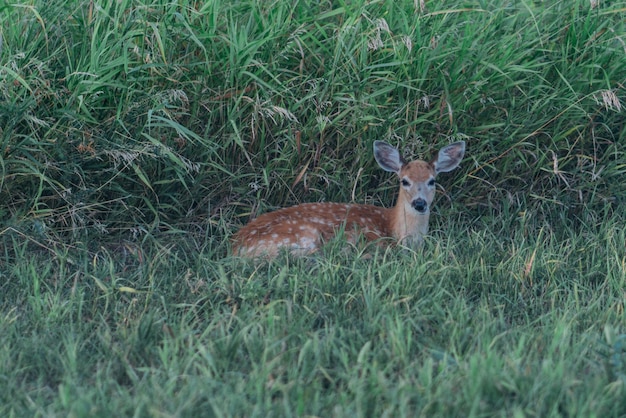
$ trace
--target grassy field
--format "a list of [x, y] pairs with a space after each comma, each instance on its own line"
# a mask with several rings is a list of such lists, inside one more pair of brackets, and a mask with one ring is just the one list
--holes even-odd
[[[352, 2], [135, 0], [104, 1], [32, 0], [0, 5], [0, 416], [263, 417], [267, 416], [372, 417], [626, 417], [626, 109], [626, 1], [356, 1]], [[252, 217], [275, 208], [301, 202], [340, 201], [392, 206], [398, 180], [376, 167], [371, 144], [380, 138], [411, 156], [428, 156], [447, 143], [463, 138], [469, 146], [460, 168], [442, 177], [429, 235], [422, 250], [352, 247], [336, 239], [316, 256], [255, 263], [229, 255], [228, 237]]]

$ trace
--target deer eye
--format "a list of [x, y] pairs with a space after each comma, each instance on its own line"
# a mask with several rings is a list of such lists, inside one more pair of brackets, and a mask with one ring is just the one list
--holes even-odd
[[428, 184], [429, 187], [433, 187], [435, 184], [435, 179], [430, 179], [427, 184]]
[[402, 186], [407, 187], [411, 186], [410, 185], [410, 183], [407, 179], [403, 178], [402, 180], [401, 178], [401, 182]]

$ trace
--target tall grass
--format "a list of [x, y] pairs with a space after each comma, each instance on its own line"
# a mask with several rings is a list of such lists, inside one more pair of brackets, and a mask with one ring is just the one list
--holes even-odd
[[[0, 3], [0, 382], [0, 415], [5, 416], [566, 416], [621, 416], [625, 415], [626, 350], [624, 221], [626, 36], [623, 1], [416, 2], [412, 1], [297, 2], [120, 0]], [[463, 138], [469, 146], [461, 168], [442, 180], [430, 235], [422, 252], [353, 248], [338, 240], [316, 257], [255, 264], [227, 256], [229, 234], [251, 217], [276, 207], [307, 201], [355, 201], [391, 206], [397, 184], [374, 163], [370, 145], [379, 138], [399, 146], [407, 156], [427, 156], [447, 142]]]
[[[2, 211], [16, 226], [41, 225], [62, 236], [113, 234], [176, 228], [179, 221], [206, 224], [206, 214], [220, 235], [231, 227], [218, 221], [219, 217], [248, 216], [268, 207], [308, 200], [366, 200], [382, 179], [371, 160], [370, 143], [377, 138], [399, 144], [409, 153], [426, 154], [454, 136], [468, 138], [470, 159], [451, 190], [456, 202], [472, 210], [502, 210], [504, 202], [543, 216], [562, 209], [576, 216], [584, 206], [596, 210], [621, 204], [624, 169], [623, 91], [625, 42], [619, 4], [593, 6], [588, 2], [513, 3], [484, 2], [478, 7], [421, 8], [410, 2], [359, 2], [333, 6], [284, 3], [212, 2], [60, 2], [42, 8], [38, 3], [3, 7], [2, 90]], [[393, 188], [379, 198], [390, 204]]]

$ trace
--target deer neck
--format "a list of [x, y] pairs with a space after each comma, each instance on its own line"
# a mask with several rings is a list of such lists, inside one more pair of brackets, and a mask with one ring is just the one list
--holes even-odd
[[401, 244], [413, 247], [420, 246], [423, 242], [423, 237], [428, 233], [430, 212], [423, 214], [419, 214], [413, 209], [408, 201], [400, 199], [392, 210], [392, 229], [394, 237]]

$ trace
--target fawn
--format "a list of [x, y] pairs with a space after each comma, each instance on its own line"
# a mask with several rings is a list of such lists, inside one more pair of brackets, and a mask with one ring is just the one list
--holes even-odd
[[435, 178], [438, 173], [452, 171], [460, 164], [465, 152], [465, 142], [461, 141], [448, 145], [440, 150], [436, 159], [430, 162], [419, 160], [406, 162], [396, 148], [382, 141], [374, 141], [374, 157], [383, 170], [396, 173], [400, 179], [400, 186], [396, 206], [390, 209], [364, 204], [322, 203], [307, 203], [281, 209], [259, 216], [237, 232], [233, 238], [233, 254], [249, 257], [275, 257], [283, 247], [295, 255], [305, 255], [317, 251], [323, 243], [342, 231], [349, 242], [356, 242], [361, 235], [368, 241], [391, 238], [401, 244], [414, 247], [421, 245], [423, 236], [427, 234], [430, 210], [435, 194]]

